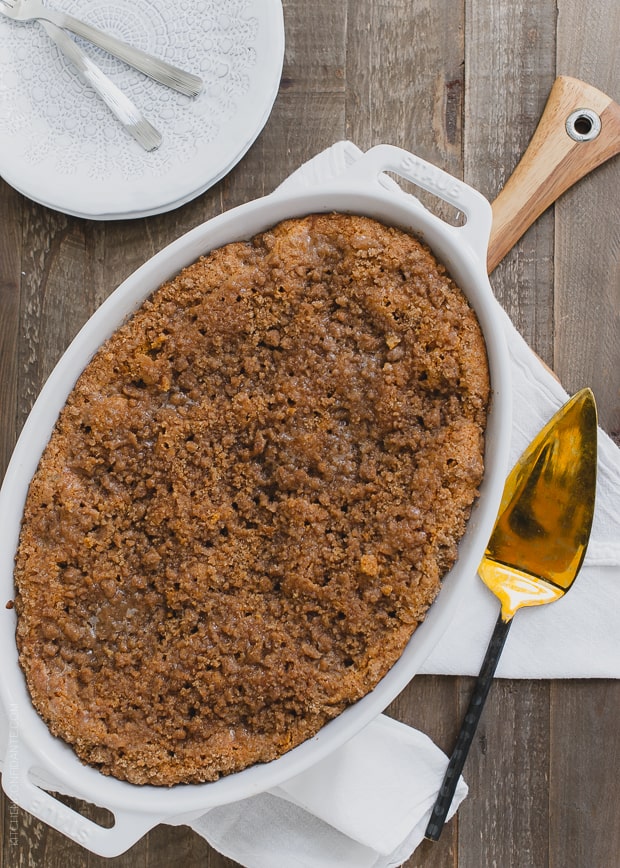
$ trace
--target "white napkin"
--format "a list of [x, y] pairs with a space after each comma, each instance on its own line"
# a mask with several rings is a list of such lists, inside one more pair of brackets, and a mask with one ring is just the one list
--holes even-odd
[[[192, 822], [191, 827], [225, 855], [247, 868], [388, 868], [402, 864], [420, 844], [448, 759], [425, 735], [382, 715], [336, 752], [306, 772], [267, 793], [212, 810]], [[578, 581], [565, 598], [551, 606], [518, 612], [497, 673], [505, 677], [620, 677], [620, 640], [615, 620], [620, 609], [620, 546], [617, 523], [620, 512], [620, 452], [605, 434], [600, 431], [598, 491], [593, 530], [586, 561]], [[512, 456], [514, 460], [568, 396], [538, 360], [503, 313], [513, 370], [514, 412]], [[433, 652], [422, 669], [428, 674], [477, 674], [498, 613], [498, 603], [481, 582], [450, 625], [451, 642]], [[339, 142], [301, 167], [281, 187], [305, 187], [338, 176], [363, 153], [351, 142]], [[468, 792], [461, 778], [452, 807], [450, 817]], [[0, 749], [6, 744], [8, 724], [0, 715]]]
[[[234, 804], [214, 809], [191, 824], [214, 848], [248, 868], [387, 868], [399, 865], [409, 857], [421, 841], [447, 764], [447, 758], [426, 735], [381, 714], [377, 719], [339, 750], [307, 771], [271, 791]], [[452, 816], [468, 791], [461, 777], [448, 817]]]

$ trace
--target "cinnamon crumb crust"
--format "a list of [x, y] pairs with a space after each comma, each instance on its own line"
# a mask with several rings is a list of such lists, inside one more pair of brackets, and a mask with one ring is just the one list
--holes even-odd
[[396, 661], [439, 590], [442, 576], [451, 567], [483, 474], [483, 440], [489, 391], [487, 360], [479, 324], [465, 298], [429, 251], [413, 237], [364, 217], [332, 214], [289, 220], [251, 240], [216, 249], [160, 288], [102, 347], [83, 372], [64, 407], [29, 489], [16, 559], [17, 645], [33, 703], [53, 734], [69, 742], [82, 761], [123, 780], [160, 785], [207, 781], [277, 757], [316, 733], [323, 724], [371, 690]]

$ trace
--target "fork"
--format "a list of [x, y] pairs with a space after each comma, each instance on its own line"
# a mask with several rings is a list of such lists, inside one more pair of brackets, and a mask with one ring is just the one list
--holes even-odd
[[[147, 151], [155, 150], [161, 143], [162, 137], [158, 130], [143, 116], [135, 104], [121, 91], [61, 28], [46, 20], [38, 21], [61, 51], [76, 68], [86, 82], [93, 88], [131, 136]], [[0, 13], [13, 17], [8, 13], [6, 0], [0, 0]]]
[[18, 21], [43, 20], [50, 22], [58, 27], [69, 30], [116, 57], [155, 80], [177, 91], [189, 96], [195, 96], [200, 93], [203, 87], [203, 82], [201, 78], [178, 68], [137, 48], [66, 13], [46, 7], [40, 0], [0, 0], [0, 12]]

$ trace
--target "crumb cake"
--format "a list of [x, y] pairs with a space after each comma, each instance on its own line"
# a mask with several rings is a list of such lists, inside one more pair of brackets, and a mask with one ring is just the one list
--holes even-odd
[[204, 782], [277, 757], [313, 735], [343, 709], [369, 692], [394, 664], [439, 591], [442, 577], [452, 564], [483, 474], [483, 442], [489, 391], [487, 358], [479, 324], [465, 297], [425, 246], [408, 234], [364, 217], [331, 214], [288, 220], [246, 242], [231, 243], [202, 257], [160, 288], [104, 344], [80, 376], [61, 413], [28, 492], [16, 560], [17, 642], [32, 702], [52, 733], [68, 742], [83, 762], [131, 783], [162, 785]]

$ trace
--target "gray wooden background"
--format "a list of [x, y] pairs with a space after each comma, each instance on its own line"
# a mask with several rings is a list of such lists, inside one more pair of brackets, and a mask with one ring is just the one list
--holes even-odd
[[[169, 214], [140, 220], [99, 223], [70, 218], [33, 204], [0, 181], [0, 471], [5, 467], [20, 428], [46, 376], [80, 326], [115, 287], [148, 257], [190, 228], [225, 209], [269, 192], [302, 162], [339, 139], [349, 138], [363, 148], [385, 141], [402, 146], [468, 180], [492, 200], [513, 169], [535, 129], [556, 74], [577, 76], [620, 102], [620, 5], [617, 0], [396, 0], [285, 0], [286, 56], [280, 92], [266, 128], [245, 158], [223, 181], [195, 201]], [[424, 843], [406, 864], [408, 868], [613, 868], [620, 863], [620, 683], [608, 681], [502, 681], [496, 682], [465, 771], [471, 793], [437, 844]], [[588, 384], [595, 390], [602, 426], [617, 439], [620, 431], [620, 160], [617, 156], [578, 184], [541, 218], [492, 275], [495, 292], [532, 347], [555, 370], [569, 392]], [[2, 799], [0, 868], [94, 868], [233, 867], [188, 828], [158, 827], [120, 858], [108, 861], [89, 854]], [[469, 678], [418, 677], [390, 708], [392, 715], [425, 731], [449, 752], [472, 684]]]

